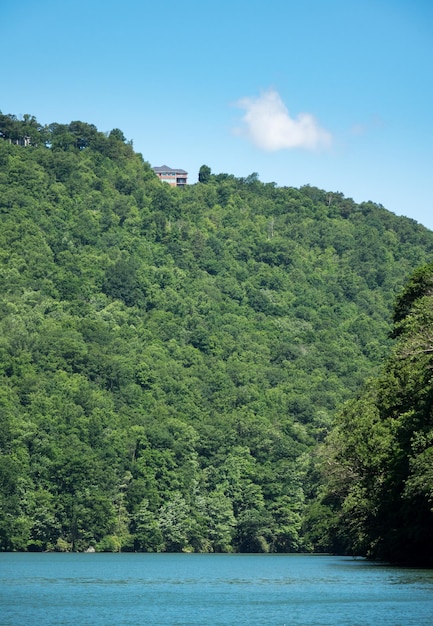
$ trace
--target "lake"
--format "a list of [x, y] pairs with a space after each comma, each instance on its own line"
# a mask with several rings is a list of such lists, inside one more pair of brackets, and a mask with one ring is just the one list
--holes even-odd
[[0, 626], [66, 626], [209, 625], [320, 625], [347, 626], [386, 625], [433, 625], [433, 570], [392, 567], [344, 557], [300, 555], [115, 554], [4, 553], [0, 553]]

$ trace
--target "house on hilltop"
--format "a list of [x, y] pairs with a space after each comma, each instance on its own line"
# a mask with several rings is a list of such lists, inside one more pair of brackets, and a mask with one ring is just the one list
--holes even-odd
[[152, 169], [156, 174], [162, 181], [166, 182], [172, 186], [181, 187], [185, 186], [187, 183], [187, 177], [188, 173], [182, 169], [173, 169], [165, 165], [159, 167], [153, 167]]

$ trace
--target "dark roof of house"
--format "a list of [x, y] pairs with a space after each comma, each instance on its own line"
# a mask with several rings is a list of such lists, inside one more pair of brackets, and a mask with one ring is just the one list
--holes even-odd
[[158, 167], [153, 167], [152, 169], [157, 173], [165, 172], [170, 173], [185, 174], [186, 176], [187, 172], [184, 170], [179, 168], [175, 169], [169, 167], [165, 165]]

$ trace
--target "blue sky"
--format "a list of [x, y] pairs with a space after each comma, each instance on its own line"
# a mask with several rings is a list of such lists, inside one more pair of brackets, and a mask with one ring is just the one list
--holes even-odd
[[37, 0], [3, 0], [0, 5], [2, 69], [0, 87], [0, 110], [4, 113], [35, 115], [41, 123], [83, 121], [95, 124], [102, 132], [118, 127], [152, 165], [167, 165], [188, 170], [190, 182], [196, 182], [200, 166], [207, 163], [214, 173], [225, 172], [243, 177], [257, 171], [261, 181], [297, 187], [307, 183], [331, 191], [339, 191], [359, 202], [370, 199], [399, 215], [407, 215], [433, 230], [433, 2], [426, 0], [222, 0], [215, 4], [194, 0], [150, 2], [143, 0]]

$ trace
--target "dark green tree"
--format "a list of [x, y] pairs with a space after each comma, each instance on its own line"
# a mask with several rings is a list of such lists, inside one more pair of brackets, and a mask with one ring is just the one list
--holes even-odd
[[380, 376], [371, 382], [360, 398], [349, 403], [342, 412], [325, 445], [323, 467], [326, 477], [327, 491], [322, 501], [330, 505], [336, 514], [331, 534], [336, 545], [343, 545], [346, 551], [397, 562], [433, 565], [433, 541], [431, 537], [433, 493], [431, 487], [431, 463], [433, 444], [433, 382], [432, 369], [433, 347], [433, 294], [432, 290], [433, 264], [416, 271], [397, 302], [395, 316], [396, 346]]
[[205, 184], [209, 182], [210, 181], [211, 173], [211, 169], [210, 167], [206, 165], [202, 165], [200, 168], [198, 177], [198, 181]]

